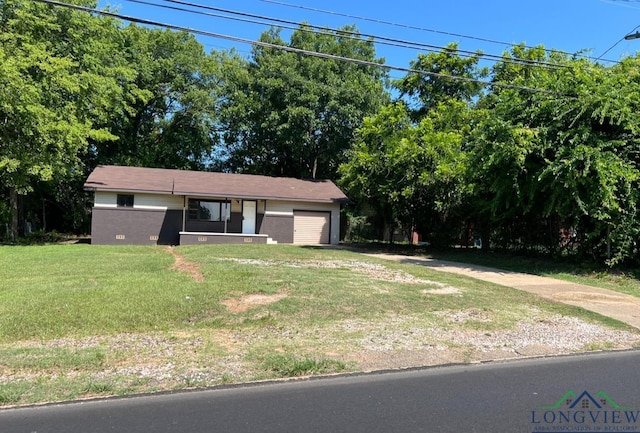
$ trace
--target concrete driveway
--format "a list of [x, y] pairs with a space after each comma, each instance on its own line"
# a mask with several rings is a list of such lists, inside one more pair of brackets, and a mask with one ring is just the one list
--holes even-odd
[[536, 294], [551, 301], [577, 306], [620, 321], [636, 328], [640, 329], [640, 298], [610, 290], [578, 284], [556, 279], [528, 274], [507, 271], [486, 267], [414, 256], [378, 253], [373, 254], [367, 253], [368, 256], [405, 263], [429, 267], [434, 270], [458, 274]]

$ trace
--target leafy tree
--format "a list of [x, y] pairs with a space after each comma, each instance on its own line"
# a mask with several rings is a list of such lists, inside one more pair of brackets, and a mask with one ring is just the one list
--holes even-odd
[[417, 60], [410, 62], [410, 67], [423, 73], [409, 73], [403, 78], [394, 82], [394, 86], [400, 91], [403, 98], [411, 108], [413, 120], [418, 120], [442, 103], [450, 100], [463, 101], [471, 104], [483, 90], [483, 85], [478, 81], [487, 76], [488, 70], [477, 66], [482, 55], [479, 51], [473, 56], [466, 58], [460, 56], [457, 43], [452, 43], [439, 52], [426, 54], [419, 54]]
[[[353, 198], [377, 210], [388, 228], [398, 224], [406, 229], [418, 228], [429, 243], [448, 244], [457, 234], [459, 223], [455, 217], [463, 207], [468, 189], [466, 183], [466, 137], [474, 121], [473, 106], [483, 86], [474, 80], [486, 73], [477, 67], [479, 55], [466, 59], [459, 56], [456, 45], [452, 44], [440, 52], [420, 56], [410, 66], [426, 73], [413, 72], [393, 84], [402, 91], [401, 101], [384, 108], [375, 116], [367, 120], [358, 132], [357, 140], [348, 154], [348, 161], [341, 166], [342, 184]], [[463, 80], [453, 80], [445, 77], [455, 76]]]
[[[560, 229], [573, 229], [577, 248], [583, 253], [616, 262], [630, 258], [635, 245], [634, 238], [638, 231], [635, 215], [637, 211], [637, 163], [634, 151], [637, 147], [639, 119], [637, 109], [638, 79], [631, 71], [636, 60], [629, 59], [619, 65], [609, 68], [557, 53], [547, 54], [542, 48], [530, 49], [516, 47], [506, 57], [551, 62], [560, 65], [552, 68], [503, 62], [496, 66], [493, 80], [547, 90], [550, 94], [536, 93], [515, 89], [494, 90], [480, 104], [485, 111], [484, 121], [474, 130], [471, 161], [478, 212], [500, 232], [504, 246], [522, 245], [527, 249], [541, 245], [553, 252], [563, 245], [559, 235]], [[507, 234], [511, 227], [519, 228], [519, 233]]]
[[79, 157], [86, 149], [89, 139], [97, 142], [116, 138], [105, 129], [96, 126], [121, 99], [121, 82], [127, 81], [131, 71], [118, 62], [115, 47], [117, 24], [113, 20], [96, 17], [84, 13], [21, 0], [5, 0], [0, 5], [0, 102], [0, 181], [7, 187], [12, 217], [10, 237], [14, 239], [18, 236], [18, 194], [28, 193], [37, 181], [51, 180], [54, 176], [70, 174], [78, 170]]
[[216, 65], [214, 57], [206, 54], [201, 44], [189, 33], [140, 27], [132, 24], [119, 31], [123, 42], [121, 50], [127, 64], [135, 69], [135, 77], [129, 82], [123, 83], [123, 91], [126, 98], [126, 104], [111, 112], [104, 125], [119, 139], [111, 141], [96, 143], [91, 152], [92, 163], [131, 165], [155, 167], [200, 169], [207, 165], [217, 141], [215, 106], [217, 98]]
[[447, 126], [451, 119], [451, 115], [467, 108], [462, 102], [441, 104], [417, 124], [412, 123], [409, 112], [404, 104], [398, 103], [384, 107], [376, 117], [366, 119], [363, 126], [359, 129], [356, 142], [348, 154], [348, 161], [340, 166], [341, 183], [350, 193], [353, 199], [369, 204], [383, 219], [391, 233], [396, 222], [408, 229], [420, 228], [430, 242], [439, 244], [447, 241], [446, 223], [462, 200], [465, 160], [462, 150], [462, 133]]
[[[397, 221], [404, 225], [422, 225], [438, 233], [447, 233], [445, 220], [457, 219], [460, 226], [466, 220], [482, 231], [483, 247], [488, 247], [491, 241], [504, 248], [543, 251], [554, 254], [571, 247], [573, 252], [612, 264], [640, 260], [638, 211], [640, 116], [640, 58], [628, 58], [610, 68], [561, 53], [518, 45], [504, 55], [504, 60], [496, 64], [489, 75], [477, 65], [478, 58], [459, 59], [452, 46], [442, 52], [421, 56], [412, 66], [430, 72], [424, 76], [413, 72], [395, 83], [401, 91], [403, 104], [391, 106], [365, 122], [342, 170], [344, 184], [355, 198], [374, 205], [390, 224]], [[495, 85], [483, 91], [473, 79], [488, 76]], [[561, 232], [571, 233], [571, 239], [561, 238]], [[448, 79], [447, 75], [462, 77], [463, 81]]]
[[[325, 59], [259, 46], [253, 49], [251, 59], [244, 61], [231, 53], [226, 56], [221, 118], [226, 149], [226, 165], [229, 170], [236, 171], [307, 178], [335, 178], [338, 166], [344, 159], [344, 155], [364, 117], [373, 114], [388, 98], [384, 88], [385, 72], [381, 67], [355, 64], [337, 60]], [[348, 26], [336, 31], [326, 30], [318, 32], [303, 24], [293, 32], [289, 44], [281, 39], [279, 30], [275, 29], [263, 33], [260, 40], [267, 43], [374, 62], [381, 62], [375, 55], [373, 42], [362, 40], [358, 35], [356, 28]]]

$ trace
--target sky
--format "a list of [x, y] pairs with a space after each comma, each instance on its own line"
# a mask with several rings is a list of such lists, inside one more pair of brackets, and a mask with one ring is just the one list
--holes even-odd
[[[368, 0], [326, 0], [320, 1], [300, 0], [181, 0], [249, 14], [298, 22], [305, 21], [313, 25], [334, 28], [355, 24], [361, 33], [440, 46], [457, 41], [461, 49], [499, 55], [513, 44], [539, 45], [572, 53], [586, 50], [586, 55], [597, 58], [617, 43], [602, 59], [616, 61], [640, 51], [640, 39], [618, 42], [626, 35], [640, 28], [640, 0], [550, 0], [522, 1], [491, 0], [482, 2], [465, 0], [394, 0], [390, 1]], [[117, 0], [108, 4], [122, 14], [256, 41], [270, 25], [246, 23], [235, 20], [194, 14], [134, 3], [127, 0]], [[419, 51], [404, 48], [376, 45], [378, 57], [384, 57], [388, 65], [406, 67], [416, 58]], [[251, 48], [248, 44], [207, 37], [197, 36], [208, 51], [234, 48], [242, 54], [249, 55]], [[168, 4], [160, 0], [143, 0], [159, 4]], [[403, 72], [392, 72], [391, 76], [400, 77]], [[361, 17], [369, 20], [343, 16], [339, 14]], [[371, 20], [391, 22], [397, 25], [392, 25]], [[326, 11], [312, 11], [299, 6]], [[477, 38], [492, 40], [496, 42], [481, 41]], [[289, 39], [286, 30], [282, 37]], [[217, 14], [222, 12], [208, 11]]]

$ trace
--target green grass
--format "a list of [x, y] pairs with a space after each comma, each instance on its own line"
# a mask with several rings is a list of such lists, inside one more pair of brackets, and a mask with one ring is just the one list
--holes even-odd
[[312, 357], [298, 357], [292, 354], [270, 354], [264, 360], [262, 365], [265, 370], [274, 373], [276, 377], [296, 377], [317, 374], [327, 374], [343, 372], [347, 370], [347, 365], [343, 362], [336, 360], [323, 358], [319, 359]]
[[9, 348], [0, 349], [0, 366], [10, 369], [32, 369], [40, 371], [56, 371], [60, 369], [79, 371], [97, 371], [104, 365], [106, 356], [104, 350], [99, 348], [87, 348], [71, 350], [67, 348], [48, 348], [46, 349], [37, 347], [31, 348], [27, 347]]
[[[463, 344], [434, 339], [430, 330], [465, 331], [487, 334], [510, 330], [533, 314], [543, 320], [556, 315], [575, 316], [587, 321], [629, 331], [624, 325], [578, 308], [550, 303], [530, 294], [460, 276], [438, 272], [422, 267], [374, 259], [347, 250], [279, 245], [178, 246], [175, 251], [200, 268], [205, 280], [198, 283], [187, 273], [170, 269], [175, 260], [165, 247], [97, 246], [81, 245], [0, 246], [0, 406], [178, 389], [246, 381], [358, 370], [358, 357], [367, 353], [367, 347], [389, 345], [390, 350], [413, 350], [404, 340], [417, 332], [416, 344], [444, 346], [472, 361], [475, 353]], [[424, 293], [445, 284], [459, 289], [457, 293], [444, 295]], [[241, 306], [249, 296], [269, 300], [232, 311], [230, 305]], [[383, 276], [406, 275], [423, 280], [419, 285]], [[452, 321], [449, 317], [458, 312], [473, 312], [468, 321]], [[597, 341], [591, 348], [604, 347]]]
[[28, 394], [32, 387], [31, 383], [24, 381], [20, 381], [16, 382], [8, 383], [0, 386], [0, 405], [11, 405], [19, 403], [23, 400], [24, 396]]
[[198, 285], [176, 272], [167, 271], [173, 260], [167, 252], [146, 247], [105, 247], [85, 245], [48, 245], [50, 246], [0, 247], [0, 343], [30, 339], [49, 339], [160, 330], [165, 330], [182, 324], [186, 318], [198, 308], [185, 297], [200, 290]]

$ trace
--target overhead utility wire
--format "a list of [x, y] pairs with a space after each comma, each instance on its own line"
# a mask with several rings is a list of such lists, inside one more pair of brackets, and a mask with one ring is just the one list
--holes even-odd
[[[203, 15], [224, 18], [226, 18], [237, 21], [253, 23], [257, 23], [267, 25], [272, 25], [267, 23], [262, 23], [251, 20], [234, 17], [230, 17], [213, 13], [192, 10], [179, 7], [175, 6], [161, 5], [154, 3], [141, 0], [125, 0], [134, 3], [156, 6], [169, 9], [181, 11], [185, 11]], [[333, 88], [332, 86], [322, 83], [315, 83], [324, 88]], [[297, 81], [307, 83], [312, 82], [309, 80], [300, 79], [296, 78]], [[282, 26], [283, 28], [298, 29], [295, 27], [290, 27]], [[284, 74], [274, 74], [279, 77], [284, 77]], [[223, 49], [223, 47], [217, 47]]]
[[[293, 8], [297, 8], [310, 11], [360, 20], [410, 29], [457, 37], [473, 40], [502, 45], [506, 45], [514, 47], [520, 45], [512, 43], [473, 36], [450, 32], [403, 24], [394, 22], [371, 18], [315, 8], [299, 5], [292, 4], [274, 0], [258, 0], [266, 3], [270, 3]], [[561, 50], [545, 49], [545, 51], [550, 53], [555, 51], [564, 54], [572, 55], [573, 54]], [[614, 63], [618, 63], [617, 61], [602, 59], [604, 61]], [[531, 49], [537, 47], [525, 46], [525, 48]], [[587, 56], [587, 59], [593, 60], [593, 58]]]
[[[280, 26], [290, 29], [298, 29], [299, 23], [294, 21], [287, 20], [221, 8], [190, 2], [183, 0], [160, 0], [165, 2], [183, 5], [192, 7], [248, 17], [260, 19], [297, 26], [293, 27]], [[568, 66], [555, 63], [526, 59], [508, 58], [498, 55], [481, 53], [465, 50], [457, 49], [456, 52], [461, 54], [462, 57], [482, 57], [492, 61], [505, 61], [506, 63], [521, 64], [544, 67], [557, 68], [567, 68]], [[363, 33], [359, 33], [362, 37], [373, 38], [376, 43], [384, 45], [406, 48], [417, 49], [424, 49], [425, 51], [438, 52], [446, 49], [446, 47], [399, 39]], [[173, 6], [165, 5], [143, 0], [125, 0], [129, 2], [182, 11], [221, 18], [234, 20], [256, 24], [271, 25], [270, 23], [258, 22], [247, 19], [243, 19], [216, 14], [202, 12]], [[311, 28], [322, 31], [327, 29], [318, 25], [306, 24]], [[352, 39], [358, 39], [354, 36], [350, 35], [348, 37]], [[305, 31], [304, 27], [301, 30]]]
[[640, 24], [639, 26], [637, 26], [620, 39], [605, 51], [601, 54], [601, 56], [596, 59], [596, 61], [598, 60], [605, 55], [614, 48], [621, 42], [626, 39], [630, 35], [639, 28], [640, 28]]
[[376, 67], [391, 70], [395, 70], [427, 76], [457, 81], [477, 83], [487, 87], [498, 87], [508, 89], [512, 89], [563, 97], [570, 97], [570, 96], [546, 90], [497, 82], [489, 82], [471, 78], [455, 76], [408, 68], [381, 64], [375, 62], [310, 51], [287, 46], [252, 40], [195, 29], [171, 24], [163, 23], [147, 19], [134, 17], [102, 10], [50, 0], [33, 0], [33, 1], [59, 7], [68, 8], [124, 20], [132, 22], [192, 33], [210, 37], [223, 39], [246, 44], [290, 52], [298, 54], [338, 61], [348, 62], [364, 66]]
[[[201, 11], [175, 6], [165, 5], [143, 0], [124, 0], [133, 3], [140, 4], [180, 11], [218, 18], [226, 19], [253, 24], [271, 26], [274, 24], [268, 22], [236, 17]], [[303, 27], [298, 23], [288, 21], [274, 18], [263, 17], [278, 23], [278, 27], [290, 30], [299, 30], [305, 32], [312, 32], [314, 31]], [[403, 44], [398, 43], [380, 42], [374, 41], [379, 44], [404, 48], [418, 48], [415, 46], [413, 47], [408, 44], [416, 45], [420, 43], [407, 42]], [[206, 9], [221, 10], [222, 9], [179, 1], [166, 0], [162, 0]], [[429, 52], [437, 52], [446, 47], [430, 46], [422, 44], [421, 48]], [[338, 32], [338, 30], [313, 25], [306, 23], [305, 25], [310, 28], [322, 31], [330, 30]], [[339, 35], [356, 41], [360, 39], [352, 34], [345, 32], [344, 34]], [[283, 24], [281, 23], [294, 23], [295, 26]], [[469, 57], [463, 53], [461, 57]], [[360, 34], [360, 36], [370, 37], [368, 35], [364, 35]], [[229, 13], [236, 13], [232, 11], [226, 11]]]

